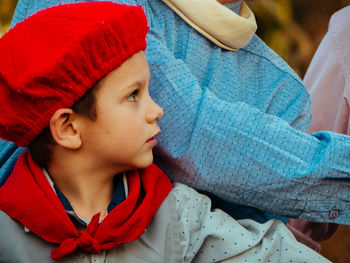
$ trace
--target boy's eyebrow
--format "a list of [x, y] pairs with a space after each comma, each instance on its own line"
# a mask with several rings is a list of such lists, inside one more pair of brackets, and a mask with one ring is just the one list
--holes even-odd
[[122, 91], [126, 90], [124, 91], [126, 91], [135, 87], [136, 86], [140, 86], [144, 84], [144, 81], [138, 80], [137, 80], [133, 82], [132, 83], [127, 85], [128, 86], [123, 87]]

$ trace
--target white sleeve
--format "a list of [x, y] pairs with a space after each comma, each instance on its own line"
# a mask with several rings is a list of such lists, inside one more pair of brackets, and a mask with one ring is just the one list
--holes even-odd
[[270, 220], [263, 225], [251, 220], [236, 220], [232, 218], [220, 209], [211, 210], [211, 202], [209, 198], [182, 184], [175, 184], [174, 192], [179, 219], [181, 243], [183, 250], [183, 262], [276, 262], [281, 263], [300, 262], [304, 263], [325, 262], [330, 262], [314, 251], [296, 241], [294, 237], [284, 224], [276, 220]]
[[349, 106], [350, 82], [350, 35], [348, 34], [350, 25], [350, 6], [336, 13], [332, 17], [330, 21], [328, 31], [319, 46], [306, 73], [304, 80], [306, 87], [310, 90], [312, 105], [312, 122], [310, 128], [311, 133], [323, 130], [329, 130], [344, 134], [349, 134], [349, 123], [350, 119]]

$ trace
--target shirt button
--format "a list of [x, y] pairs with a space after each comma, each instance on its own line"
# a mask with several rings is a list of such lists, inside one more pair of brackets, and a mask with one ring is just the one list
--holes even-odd
[[331, 210], [329, 214], [329, 218], [331, 219], [335, 219], [339, 217], [339, 211], [335, 210]]

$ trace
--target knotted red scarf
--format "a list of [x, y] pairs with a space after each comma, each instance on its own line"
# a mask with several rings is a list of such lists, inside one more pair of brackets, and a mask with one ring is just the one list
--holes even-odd
[[19, 157], [13, 172], [4, 186], [0, 188], [0, 209], [34, 233], [48, 242], [59, 244], [59, 246], [51, 251], [51, 258], [57, 260], [61, 259], [79, 248], [90, 253], [96, 254], [103, 250], [109, 250], [115, 248], [124, 243], [135, 240], [142, 235], [154, 216], [157, 210], [172, 188], [172, 184], [166, 175], [157, 167], [153, 164], [147, 168], [133, 171], [127, 176], [129, 190], [128, 197], [110, 212], [99, 225], [99, 214], [94, 215], [86, 230], [78, 231], [69, 218], [64, 208], [46, 178], [41, 169], [32, 159], [27, 151]]

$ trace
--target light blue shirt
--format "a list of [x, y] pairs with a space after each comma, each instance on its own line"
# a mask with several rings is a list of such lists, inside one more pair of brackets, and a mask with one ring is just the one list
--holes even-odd
[[[258, 37], [254, 36], [247, 46], [235, 52], [226, 51], [216, 46], [196, 32], [159, 0], [124, 0], [119, 3], [138, 3], [144, 5], [151, 27], [148, 39], [147, 53], [151, 71], [150, 92], [155, 101], [163, 107], [165, 114], [159, 122], [162, 132], [159, 138], [159, 145], [155, 151], [155, 162], [174, 181], [181, 182], [201, 190], [210, 192], [228, 201], [253, 206], [280, 216], [297, 217], [317, 221], [350, 224], [350, 211], [349, 207], [350, 193], [350, 138], [326, 131], [311, 135], [306, 134], [311, 119], [310, 110], [310, 98], [301, 81], [282, 59], [266, 46]], [[1, 181], [4, 182], [12, 169], [14, 160], [23, 149], [17, 149], [10, 144], [0, 140]], [[13, 23], [23, 20], [37, 10], [58, 3], [58, 0], [48, 1], [19, 0]], [[232, 205], [237, 216], [242, 212]]]

